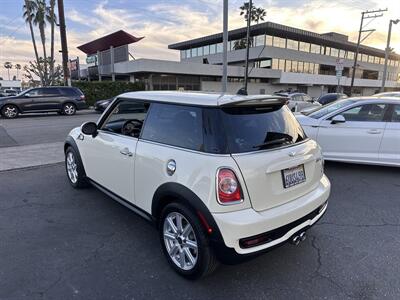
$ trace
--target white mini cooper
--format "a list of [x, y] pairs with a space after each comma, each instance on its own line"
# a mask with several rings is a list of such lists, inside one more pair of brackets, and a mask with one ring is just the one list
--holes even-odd
[[119, 95], [105, 111], [97, 123], [89, 122], [71, 131], [65, 142], [65, 160], [68, 177], [73, 187], [80, 188], [90, 183], [121, 203], [157, 225], [163, 250], [170, 265], [180, 274], [188, 278], [197, 278], [213, 271], [218, 261], [227, 262], [254, 254], [289, 241], [296, 244], [305, 238], [305, 231], [318, 221], [326, 211], [328, 197], [330, 193], [330, 182], [324, 174], [324, 163], [320, 148], [315, 141], [307, 138], [298, 122], [285, 104], [288, 99], [277, 96], [245, 96], [179, 92], [132, 92]]

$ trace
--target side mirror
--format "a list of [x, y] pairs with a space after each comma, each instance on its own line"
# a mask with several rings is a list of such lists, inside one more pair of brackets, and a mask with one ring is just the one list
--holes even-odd
[[343, 115], [337, 115], [333, 117], [331, 121], [331, 124], [343, 123], [347, 122], [346, 121]]
[[86, 135], [92, 135], [94, 138], [97, 134], [98, 128], [97, 129], [97, 124], [94, 122], [85, 122], [81, 127], [82, 132]]

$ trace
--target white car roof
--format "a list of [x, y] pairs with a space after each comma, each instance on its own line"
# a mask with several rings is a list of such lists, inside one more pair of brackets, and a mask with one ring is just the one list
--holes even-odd
[[247, 103], [251, 101], [255, 101], [259, 102], [261, 101], [266, 104], [271, 103], [281, 102], [286, 100], [286, 98], [275, 95], [247, 95], [249, 96], [216, 93], [196, 92], [165, 91], [164, 91], [142, 91], [138, 92], [130, 92], [119, 95], [118, 98], [124, 98], [145, 100], [157, 102], [164, 102], [180, 104], [185, 104], [203, 106], [222, 106], [232, 104]]

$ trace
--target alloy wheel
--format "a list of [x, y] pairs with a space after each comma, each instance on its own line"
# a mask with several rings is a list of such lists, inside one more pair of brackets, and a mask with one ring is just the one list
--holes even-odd
[[196, 236], [192, 226], [186, 218], [181, 214], [177, 212], [170, 212], [164, 220], [163, 231], [164, 242], [168, 253], [172, 261], [181, 269], [187, 271], [194, 268], [198, 259], [198, 246]]
[[16, 107], [12, 106], [7, 106], [3, 112], [6, 117], [9, 118], [14, 118], [17, 114], [18, 113]]
[[71, 182], [75, 184], [78, 180], [78, 174], [76, 161], [73, 153], [71, 152], [67, 152], [66, 163], [68, 176]]
[[70, 115], [74, 114], [75, 110], [75, 109], [74, 105], [70, 104], [68, 104], [64, 106], [64, 112], [66, 115]]

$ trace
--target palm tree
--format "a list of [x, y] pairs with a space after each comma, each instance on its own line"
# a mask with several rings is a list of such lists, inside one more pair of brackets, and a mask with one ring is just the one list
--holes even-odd
[[47, 64], [48, 60], [45, 46], [46, 40], [45, 30], [46, 22], [46, 1], [44, 0], [35, 0], [35, 5], [36, 9], [34, 12], [33, 20], [33, 24], [39, 27], [39, 30], [43, 49], [44, 65], [44, 85], [47, 85], [48, 71]]
[[[37, 62], [39, 63], [39, 57], [36, 44], [32, 21], [34, 16], [34, 12], [36, 9], [36, 4], [34, 1], [30, 0], [25, 0], [25, 3], [23, 7], [24, 12], [23, 15], [25, 22], [29, 24], [32, 42], [34, 49], [36, 61]], [[43, 84], [43, 76], [41, 70], [40, 73], [39, 71], [41, 83]]]
[[18, 74], [20, 69], [21, 71], [22, 67], [20, 64], [16, 64], [15, 67], [15, 68], [17, 71], [17, 80], [18, 78]]
[[264, 21], [264, 17], [265, 18], [267, 13], [263, 8], [259, 7], [257, 9], [256, 7], [255, 13], [252, 14], [252, 20], [256, 22], [258, 24], [260, 20], [263, 21]]
[[6, 62], [5, 61], [4, 66], [7, 70], [8, 72], [8, 80], [10, 80], [10, 70], [12, 67], [13, 66], [11, 62]]
[[55, 9], [55, 0], [50, 0], [50, 5], [46, 10], [46, 19], [49, 24], [50, 24], [51, 28], [51, 41], [50, 68], [50, 80], [53, 81], [54, 69], [54, 30], [56, 22], [56, 16], [54, 11]]

